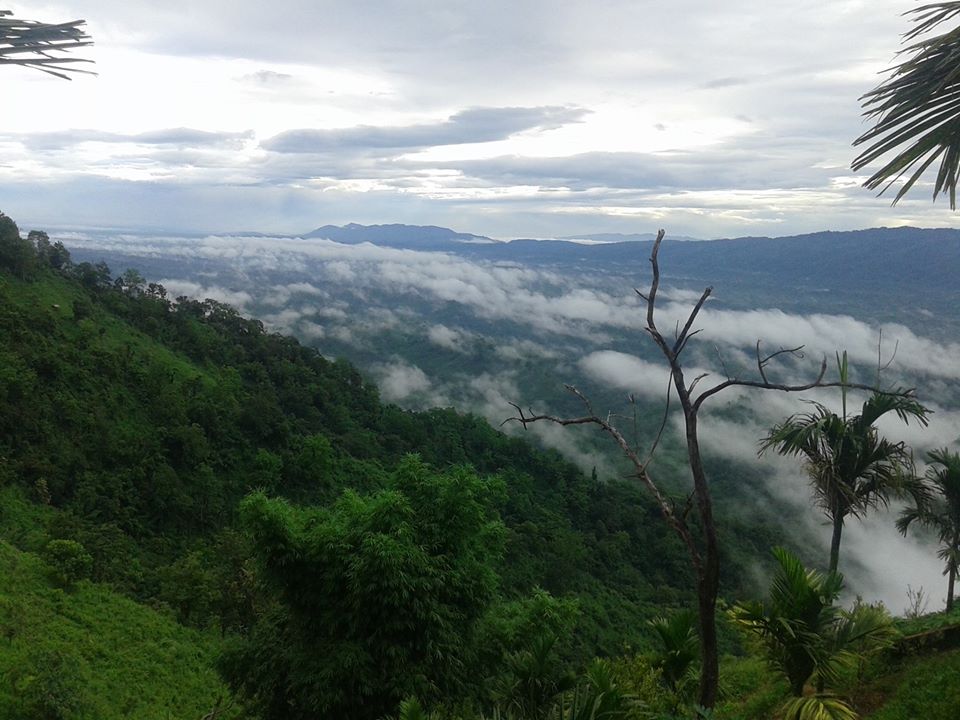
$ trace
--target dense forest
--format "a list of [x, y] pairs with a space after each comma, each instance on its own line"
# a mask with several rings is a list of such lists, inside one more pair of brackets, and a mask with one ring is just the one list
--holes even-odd
[[[586, 474], [562, 458], [452, 408], [413, 412], [380, 401], [377, 390], [346, 362], [330, 359], [217, 301], [177, 297], [131, 268], [116, 277], [105, 264], [74, 263], [67, 248], [37, 230], [23, 237], [13, 220], [0, 214], [0, 674], [0, 716], [15, 718], [207, 717], [292, 718], [541, 718], [689, 717], [693, 708], [697, 654], [691, 573], [682, 548], [643, 489], [622, 479]], [[810, 683], [833, 690], [834, 710], [896, 708], [895, 688], [882, 678], [894, 668], [905, 683], [930, 674], [929, 667], [902, 664], [896, 630], [881, 608], [839, 608], [840, 575], [807, 572], [793, 554], [769, 549], [790, 543], [777, 530], [720, 507], [718, 524], [725, 539], [721, 595], [731, 601], [756, 596], [756, 563], [802, 594], [821, 626], [800, 651], [765, 626], [777, 604], [738, 604], [721, 618], [721, 644], [726, 656], [717, 717], [770, 717]], [[927, 702], [927, 717], [947, 718], [960, 702], [954, 688]], [[950, 651], [918, 660], [960, 672], [960, 654]], [[798, 671], [789, 656], [809, 658]], [[868, 656], [871, 642], [888, 654]]]

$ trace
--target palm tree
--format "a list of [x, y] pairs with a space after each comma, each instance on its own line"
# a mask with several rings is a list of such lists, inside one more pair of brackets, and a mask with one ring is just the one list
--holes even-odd
[[[791, 416], [781, 424], [774, 427], [762, 442], [760, 454], [772, 447], [783, 455], [804, 455], [815, 499], [832, 523], [829, 570], [837, 573], [842, 532], [847, 516], [860, 517], [873, 507], [887, 504], [891, 494], [898, 494], [910, 486], [912, 479], [912, 458], [910, 449], [902, 442], [892, 442], [880, 436], [873, 424], [887, 413], [893, 412], [906, 423], [911, 416], [926, 426], [928, 410], [909, 393], [890, 394], [875, 392], [863, 405], [860, 415], [847, 415], [846, 388], [843, 388], [843, 415], [837, 415], [821, 404], [813, 402], [814, 412]], [[847, 373], [846, 354], [839, 360], [841, 376], [845, 380]]]
[[83, 28], [85, 21], [79, 20], [56, 24], [10, 18], [11, 10], [0, 10], [0, 64], [10, 64], [34, 68], [63, 79], [72, 79], [66, 73], [91, 73], [75, 66], [79, 63], [92, 63], [89, 59], [63, 56], [72, 50], [93, 45], [92, 41]]
[[[788, 720], [819, 717], [851, 720], [858, 717], [844, 700], [826, 688], [834, 686], [843, 671], [855, 666], [867, 653], [890, 644], [896, 634], [889, 617], [881, 607], [859, 604], [847, 611], [834, 603], [843, 587], [843, 576], [835, 572], [824, 574], [805, 568], [798, 558], [783, 548], [775, 548], [773, 552], [780, 566], [771, 584], [769, 603], [740, 603], [730, 611], [730, 616], [739, 627], [759, 637], [766, 649], [769, 662], [786, 676], [793, 697], [784, 708], [783, 716]], [[812, 679], [816, 688], [815, 694], [807, 695], [804, 690]]]
[[890, 77], [874, 89], [861, 97], [865, 116], [876, 121], [874, 126], [854, 141], [854, 147], [868, 142], [867, 148], [852, 162], [852, 169], [859, 170], [892, 151], [897, 152], [863, 184], [872, 190], [882, 186], [881, 194], [907, 173], [911, 173], [897, 193], [894, 203], [900, 200], [935, 161], [941, 158], [933, 193], [934, 199], [940, 193], [949, 195], [951, 209], [956, 209], [956, 191], [960, 166], [960, 47], [960, 26], [923, 39], [919, 39], [943, 23], [960, 15], [960, 2], [930, 2], [908, 12], [915, 16], [916, 26], [903, 37], [907, 45], [901, 52], [908, 57], [890, 69]]
[[898, 529], [905, 535], [910, 525], [915, 521], [935, 529], [942, 547], [937, 555], [945, 562], [944, 574], [948, 576], [948, 588], [946, 604], [947, 613], [953, 610], [955, 585], [960, 565], [960, 454], [950, 452], [945, 448], [927, 454], [931, 464], [926, 473], [925, 493], [919, 496], [918, 501], [914, 506], [903, 511], [897, 522]]
[[691, 611], [685, 610], [668, 617], [659, 616], [647, 623], [654, 631], [659, 641], [659, 649], [652, 655], [652, 666], [660, 672], [661, 679], [668, 689], [678, 697], [685, 699], [694, 670], [700, 655], [700, 644], [696, 629], [696, 615]]

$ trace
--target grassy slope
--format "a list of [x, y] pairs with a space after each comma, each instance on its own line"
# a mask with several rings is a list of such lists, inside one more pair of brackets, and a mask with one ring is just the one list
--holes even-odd
[[960, 716], [960, 649], [913, 658], [879, 680], [874, 684], [883, 697], [881, 708], [864, 716], [872, 720], [954, 720]]
[[36, 555], [19, 551], [0, 541], [0, 634], [0, 717], [13, 719], [45, 716], [97, 720], [135, 717], [139, 719], [198, 718], [210, 710], [224, 689], [211, 664], [219, 640], [188, 629], [158, 613], [95, 584], [84, 582], [68, 593], [50, 584], [44, 562]]
[[[960, 648], [942, 651], [926, 651], [896, 659], [883, 656], [871, 659], [864, 668], [864, 681], [858, 682], [852, 678], [842, 694], [847, 695], [864, 720], [956, 720], [960, 715]], [[726, 720], [768, 720], [779, 717], [778, 712], [788, 698], [788, 690], [778, 671], [771, 668], [757, 654], [741, 658], [726, 658], [721, 667], [722, 684], [724, 697], [717, 709], [717, 717]], [[960, 623], [960, 609], [948, 616], [942, 613], [927, 615], [915, 620], [899, 620], [895, 623], [904, 635]]]

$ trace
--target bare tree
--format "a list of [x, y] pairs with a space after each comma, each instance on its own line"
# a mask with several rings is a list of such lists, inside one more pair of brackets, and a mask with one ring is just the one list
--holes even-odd
[[0, 64], [30, 67], [66, 80], [72, 79], [67, 73], [95, 74], [76, 66], [81, 63], [93, 63], [91, 59], [68, 56], [72, 50], [93, 45], [92, 39], [84, 30], [85, 20], [78, 20], [62, 23], [49, 23], [11, 18], [10, 10], [0, 10]]
[[[580, 400], [586, 412], [583, 416], [566, 418], [527, 411], [513, 403], [518, 414], [504, 422], [516, 421], [526, 427], [531, 423], [545, 421], [563, 425], [595, 425], [611, 437], [632, 465], [632, 473], [654, 497], [665, 520], [685, 545], [696, 579], [699, 631], [702, 661], [698, 701], [705, 709], [715, 706], [719, 679], [716, 610], [720, 573], [719, 548], [710, 487], [702, 459], [698, 435], [699, 412], [707, 400], [730, 387], [745, 387], [786, 392], [798, 392], [820, 387], [844, 387], [871, 390], [875, 388], [853, 383], [825, 381], [827, 362], [824, 358], [814, 379], [801, 385], [773, 382], [768, 375], [769, 364], [783, 355], [801, 356], [803, 347], [783, 348], [766, 355], [762, 354], [760, 341], [756, 345], [756, 376], [750, 380], [732, 376], [697, 392], [697, 387], [708, 375], [702, 374], [690, 380], [685, 376], [682, 358], [690, 340], [701, 331], [693, 326], [712, 292], [712, 286], [704, 290], [681, 328], [678, 323], [673, 339], [666, 338], [656, 324], [656, 304], [660, 281], [658, 255], [665, 231], [659, 230], [649, 259], [652, 266], [652, 281], [648, 293], [636, 292], [646, 303], [645, 330], [659, 349], [670, 369], [671, 382], [683, 413], [688, 462], [694, 487], [684, 507], [678, 507], [649, 472], [649, 465], [668, 418], [669, 405], [650, 451], [644, 457], [613, 423], [610, 415], [603, 417], [595, 411], [589, 399], [574, 386], [565, 387]], [[690, 514], [695, 508], [696, 522], [687, 521]], [[911, 396], [913, 391], [896, 391], [898, 395]]]

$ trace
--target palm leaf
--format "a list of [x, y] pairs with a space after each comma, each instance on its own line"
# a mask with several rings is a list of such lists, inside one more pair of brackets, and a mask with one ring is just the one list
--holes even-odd
[[896, 153], [863, 184], [870, 189], [882, 188], [881, 195], [902, 178], [906, 177], [893, 202], [899, 201], [939, 158], [940, 164], [934, 183], [933, 197], [943, 194], [949, 195], [951, 208], [956, 209], [956, 189], [960, 167], [960, 26], [935, 36], [917, 40], [940, 25], [960, 15], [960, 2], [937, 2], [911, 10], [917, 25], [904, 37], [910, 44], [901, 51], [907, 58], [891, 68], [887, 80], [860, 98], [866, 117], [876, 121], [874, 126], [854, 141], [854, 146], [866, 144], [866, 149], [852, 162], [852, 168], [857, 171], [891, 153]]
[[66, 80], [71, 79], [67, 73], [96, 74], [75, 66], [81, 63], [93, 63], [91, 59], [68, 56], [72, 50], [89, 46], [94, 43], [84, 29], [85, 21], [81, 20], [55, 24], [11, 18], [9, 10], [0, 10], [0, 65], [16, 65], [33, 68]]
[[817, 695], [794, 698], [785, 705], [782, 712], [784, 720], [859, 720], [857, 713], [843, 700], [837, 696], [826, 694], [817, 694]]

